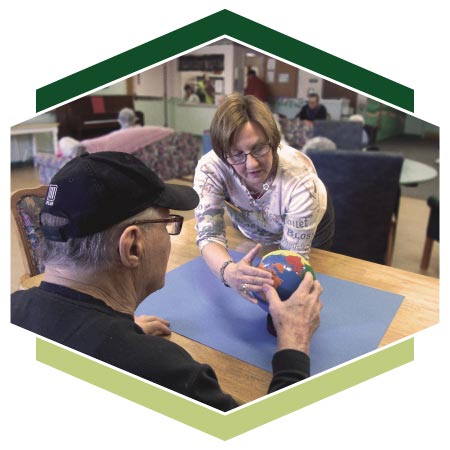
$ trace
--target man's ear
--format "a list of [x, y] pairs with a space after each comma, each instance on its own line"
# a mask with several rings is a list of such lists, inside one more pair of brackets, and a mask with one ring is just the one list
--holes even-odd
[[118, 250], [120, 259], [123, 265], [129, 268], [134, 268], [138, 266], [142, 258], [144, 249], [143, 246], [143, 235], [139, 227], [135, 226], [128, 226], [124, 231], [120, 237]]

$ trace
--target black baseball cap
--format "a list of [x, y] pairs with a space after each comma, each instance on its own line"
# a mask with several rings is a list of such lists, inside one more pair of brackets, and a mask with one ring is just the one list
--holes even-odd
[[68, 224], [52, 227], [41, 225], [42, 234], [50, 241], [66, 241], [70, 238], [84, 237], [106, 229], [150, 207], [160, 207], [178, 210], [192, 210], [198, 205], [199, 197], [191, 187], [164, 183], [158, 176], [139, 159], [127, 153], [119, 152], [102, 152], [93, 154], [87, 153], [71, 160], [57, 172], [51, 180], [41, 214], [46, 213], [68, 219]]

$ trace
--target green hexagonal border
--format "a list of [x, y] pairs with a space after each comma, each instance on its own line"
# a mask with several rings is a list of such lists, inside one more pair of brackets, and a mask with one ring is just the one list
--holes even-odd
[[103, 85], [123, 77], [209, 41], [219, 38], [225, 35], [263, 50], [318, 73], [326, 75], [330, 78], [409, 111], [414, 112], [414, 91], [410, 88], [330, 54], [236, 14], [227, 10], [223, 10], [120, 54], [36, 90], [36, 112], [41, 111]]
[[414, 360], [414, 339], [410, 338], [404, 341], [322, 374], [250, 403], [227, 413], [205, 406], [188, 398], [118, 370], [42, 339], [36, 337], [36, 359], [39, 361], [148, 408], [223, 440], [227, 440], [355, 385]]
[[[223, 413], [94, 360], [36, 337], [36, 359], [41, 362], [179, 421], [224, 440], [231, 438], [404, 364], [414, 360], [414, 338], [409, 339], [375, 352], [359, 359], [227, 413]], [[414, 108], [414, 90], [280, 33], [227, 10], [223, 10], [207, 17], [38, 89], [36, 93], [36, 111], [39, 112], [166, 59], [209, 41], [225, 36], [231, 37], [306, 68], [404, 109], [413, 112]]]

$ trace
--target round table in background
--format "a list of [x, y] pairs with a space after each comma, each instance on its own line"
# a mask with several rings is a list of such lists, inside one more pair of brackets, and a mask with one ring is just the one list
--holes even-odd
[[406, 186], [417, 186], [417, 184], [434, 179], [438, 174], [436, 169], [428, 165], [411, 159], [406, 158], [404, 159], [400, 178], [400, 184]]

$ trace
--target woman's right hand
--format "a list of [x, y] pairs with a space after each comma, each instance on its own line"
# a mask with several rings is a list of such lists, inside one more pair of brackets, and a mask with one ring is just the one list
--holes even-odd
[[242, 297], [251, 302], [256, 304], [259, 301], [250, 294], [253, 292], [263, 292], [263, 286], [266, 284], [273, 286], [272, 274], [265, 270], [251, 266], [254, 259], [258, 254], [263, 245], [257, 244], [254, 248], [249, 251], [240, 261], [229, 264], [225, 269], [224, 274], [224, 278], [228, 285], [241, 295]]

